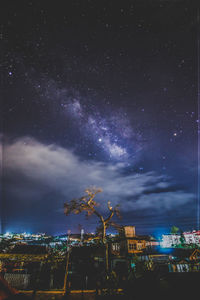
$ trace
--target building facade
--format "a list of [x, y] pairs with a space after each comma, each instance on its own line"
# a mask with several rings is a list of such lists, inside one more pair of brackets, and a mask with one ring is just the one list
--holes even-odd
[[190, 232], [184, 232], [181, 234], [172, 234], [162, 235], [161, 247], [166, 248], [168, 248], [186, 245], [195, 245], [200, 246], [200, 230], [198, 231], [194, 230]]

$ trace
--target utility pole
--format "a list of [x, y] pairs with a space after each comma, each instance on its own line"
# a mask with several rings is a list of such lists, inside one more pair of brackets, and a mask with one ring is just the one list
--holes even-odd
[[69, 270], [67, 269], [69, 269], [69, 265], [70, 251], [70, 247], [69, 243], [70, 239], [70, 235], [71, 231], [69, 230], [68, 229], [67, 245], [67, 249], [66, 264], [65, 274], [64, 283], [64, 295], [67, 295], [67, 291], [68, 293], [67, 289], [68, 275]]
[[82, 227], [81, 232], [81, 244], [83, 242], [84, 238], [84, 229]]

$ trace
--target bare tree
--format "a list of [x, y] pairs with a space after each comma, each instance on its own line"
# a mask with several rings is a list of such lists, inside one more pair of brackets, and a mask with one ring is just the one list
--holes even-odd
[[97, 216], [100, 222], [100, 227], [98, 227], [98, 231], [100, 232], [102, 241], [105, 245], [106, 241], [106, 229], [110, 226], [110, 222], [112, 218], [115, 214], [119, 217], [119, 204], [112, 208], [110, 201], [107, 202], [108, 211], [108, 215], [109, 216], [105, 217], [96, 209], [100, 205], [94, 199], [97, 194], [103, 191], [102, 190], [101, 188], [97, 188], [93, 187], [85, 190], [86, 195], [80, 198], [76, 199], [72, 199], [70, 202], [66, 202], [64, 205], [65, 210], [65, 214], [68, 215], [72, 213], [78, 214], [85, 211], [87, 217], [91, 216], [93, 214]]
[[114, 215], [120, 216], [119, 211], [119, 205], [117, 205], [113, 208], [111, 205], [110, 201], [107, 202], [108, 212], [109, 212], [107, 217], [104, 217], [96, 208], [100, 205], [94, 199], [97, 194], [103, 191], [102, 190], [101, 188], [97, 188], [93, 187], [85, 190], [86, 195], [80, 198], [74, 199], [73, 198], [70, 202], [66, 202], [64, 205], [64, 211], [67, 216], [71, 213], [79, 214], [80, 213], [85, 211], [86, 213], [86, 217], [93, 215], [93, 214], [97, 216], [100, 222], [100, 226], [98, 228], [99, 233], [100, 232], [102, 241], [105, 246], [106, 271], [108, 272], [109, 268], [108, 257], [108, 245], [106, 242], [106, 229], [110, 226], [112, 225], [111, 220]]

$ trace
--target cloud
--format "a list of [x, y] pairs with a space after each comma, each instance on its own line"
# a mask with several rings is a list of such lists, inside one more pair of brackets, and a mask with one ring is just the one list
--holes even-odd
[[[49, 205], [54, 209], [62, 211], [63, 201], [83, 195], [85, 189], [89, 186], [95, 186], [103, 188], [103, 193], [99, 196], [99, 200], [102, 201], [102, 207], [104, 207], [103, 199], [109, 200], [114, 204], [120, 203], [123, 211], [132, 211], [153, 210], [157, 213], [171, 210], [191, 202], [194, 200], [194, 195], [183, 190], [176, 188], [171, 179], [165, 176], [152, 172], [137, 174], [124, 174], [124, 163], [111, 164], [88, 160], [83, 160], [71, 151], [53, 144], [47, 145], [29, 137], [24, 137], [9, 143], [5, 143], [3, 154], [3, 164], [4, 188], [7, 199], [14, 198], [18, 205], [19, 210], [21, 205], [28, 204], [40, 203], [40, 205]], [[51, 197], [51, 205], [47, 203]]]

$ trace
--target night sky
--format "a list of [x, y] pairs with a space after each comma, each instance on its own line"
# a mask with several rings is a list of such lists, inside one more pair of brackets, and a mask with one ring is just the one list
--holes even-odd
[[1, 211], [3, 230], [17, 232], [46, 232], [50, 234], [64, 233], [69, 229], [76, 233], [81, 224], [86, 231], [95, 231], [96, 217], [85, 220], [84, 215], [65, 217], [63, 207], [64, 202], [83, 195], [85, 188], [92, 186], [101, 187], [104, 191], [96, 197], [101, 204], [100, 209], [105, 213], [105, 204], [109, 199], [113, 205], [120, 203], [122, 218], [118, 223], [136, 226], [136, 233], [145, 234], [155, 234], [169, 230], [173, 224], [184, 230], [197, 229], [198, 161], [198, 79], [197, 19], [198, 9], [192, 1], [129, 1], [103, 0], [39, 1], [5, 1], [5, 19], [1, 37], [4, 46], [3, 53], [3, 100], [1, 146], [3, 155], [2, 182], [2, 207]]

